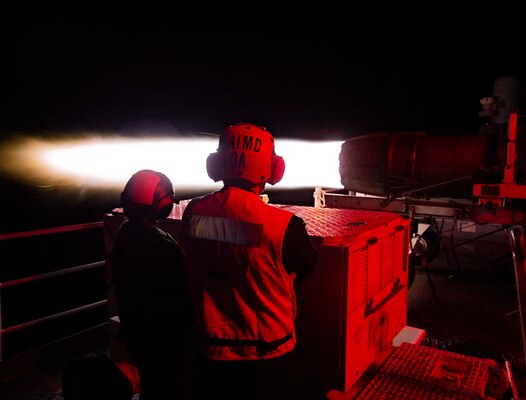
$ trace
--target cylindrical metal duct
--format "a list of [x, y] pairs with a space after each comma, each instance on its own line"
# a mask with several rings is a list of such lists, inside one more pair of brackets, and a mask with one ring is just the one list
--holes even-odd
[[477, 182], [501, 182], [505, 160], [505, 150], [500, 142], [502, 138], [492, 135], [468, 136], [429, 136], [422, 132], [390, 132], [363, 135], [346, 140], [342, 145], [339, 161], [340, 180], [346, 190], [374, 195], [409, 194], [419, 197], [472, 197], [472, 183]]

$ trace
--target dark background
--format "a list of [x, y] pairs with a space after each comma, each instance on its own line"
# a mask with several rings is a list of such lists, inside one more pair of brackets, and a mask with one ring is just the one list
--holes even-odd
[[[75, 7], [46, 5], [30, 7], [14, 6], [2, 13], [1, 35], [3, 68], [0, 132], [3, 141], [22, 135], [67, 135], [73, 137], [80, 132], [135, 134], [212, 133], [218, 133], [227, 125], [242, 121], [265, 125], [279, 138], [326, 139], [341, 140], [364, 133], [392, 130], [406, 131], [417, 130], [439, 135], [477, 135], [480, 124], [480, 98], [492, 95], [494, 81], [500, 76], [511, 75], [524, 79], [525, 36], [517, 10], [493, 7], [466, 10], [410, 7], [365, 7], [306, 5], [272, 7], [260, 5], [172, 5], [130, 6], [93, 2]], [[2, 179], [2, 208], [10, 210], [8, 221], [2, 224], [2, 231], [97, 220], [116, 203], [116, 194], [73, 189], [66, 194], [47, 189], [28, 187], [4, 175]], [[305, 198], [312, 203], [310, 188]]]
[[3, 86], [5, 98], [1, 128], [8, 135], [12, 132], [67, 130], [81, 129], [120, 131], [141, 125], [141, 121], [157, 122], [159, 129], [167, 125], [179, 131], [218, 132], [226, 125], [241, 120], [259, 123], [270, 128], [276, 136], [310, 138], [343, 138], [366, 132], [391, 129], [467, 134], [478, 131], [479, 99], [491, 95], [494, 81], [500, 76], [511, 74], [522, 78], [524, 74], [525, 35], [516, 11], [497, 7], [471, 10], [378, 7], [358, 8], [300, 7], [296, 8], [251, 6], [247, 8], [230, 6], [199, 7], [179, 6], [173, 8], [98, 6], [96, 2], [91, 6], [72, 10], [43, 8], [6, 12], [2, 35], [4, 64], [7, 68]]

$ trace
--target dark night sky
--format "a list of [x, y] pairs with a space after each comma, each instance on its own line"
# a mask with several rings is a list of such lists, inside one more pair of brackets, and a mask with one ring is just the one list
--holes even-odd
[[[178, 2], [169, 9], [159, 5], [118, 8], [115, 4], [91, 2], [87, 4], [58, 5], [44, 3], [38, 8], [16, 10], [12, 5], [0, 15], [0, 40], [2, 52], [0, 140], [9, 139], [20, 134], [72, 134], [76, 132], [131, 133], [135, 127], [155, 126], [162, 132], [199, 132], [218, 133], [229, 124], [242, 121], [265, 125], [278, 137], [342, 140], [359, 134], [390, 130], [416, 130], [439, 134], [478, 134], [480, 98], [492, 95], [494, 79], [510, 73], [524, 79], [524, 33], [518, 13], [512, 10], [484, 8], [463, 12], [450, 10], [370, 7], [365, 9], [335, 8], [302, 5], [296, 9], [249, 4], [245, 9], [222, 2], [211, 8], [200, 4], [182, 7]], [[53, 189], [27, 186], [2, 179], [0, 186], [7, 196], [2, 196], [1, 208], [11, 210], [9, 221], [3, 220], [1, 230], [10, 231], [100, 220], [100, 215], [113, 207], [119, 194], [105, 194], [76, 187], [66, 193]], [[305, 197], [312, 202], [312, 190]]]
[[524, 75], [523, 53], [525, 48], [518, 36], [519, 26], [506, 14], [509, 10], [464, 13], [449, 11], [379, 8], [361, 10], [333, 9], [270, 10], [266, 9], [231, 10], [167, 9], [136, 10], [133, 16], [104, 9], [76, 10], [74, 17], [34, 13], [6, 16], [8, 25], [2, 39], [7, 70], [3, 87], [7, 96], [0, 128], [5, 132], [72, 130], [124, 131], [145, 121], [156, 123], [160, 127], [167, 124], [182, 132], [217, 132], [230, 123], [246, 121], [265, 125], [278, 136], [342, 139], [353, 135], [380, 130], [425, 130], [432, 133], [463, 134], [477, 133], [479, 98], [491, 95], [494, 80], [502, 74]]

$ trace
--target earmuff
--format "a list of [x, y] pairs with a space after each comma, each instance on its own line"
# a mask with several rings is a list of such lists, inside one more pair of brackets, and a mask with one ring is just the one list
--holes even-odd
[[158, 219], [164, 219], [168, 217], [173, 208], [174, 200], [174, 195], [173, 186], [170, 180], [162, 173], [158, 173], [160, 177], [160, 180], [157, 186], [156, 190], [156, 194], [154, 197], [154, 201], [152, 205], [152, 209], [155, 210]]
[[[216, 153], [210, 153], [206, 161], [206, 168], [208, 176], [215, 182], [222, 180], [224, 178], [222, 172], [224, 171], [224, 167], [222, 165], [222, 158], [219, 153], [215, 152]], [[279, 182], [283, 178], [285, 170], [285, 162], [282, 156], [272, 155], [270, 177], [266, 180], [269, 184], [273, 185]]]
[[206, 168], [208, 176], [215, 182], [222, 180], [222, 173], [221, 173], [223, 169], [220, 164], [221, 164], [220, 159], [220, 154], [216, 152], [209, 154], [206, 161]]
[[279, 182], [283, 178], [285, 170], [285, 162], [283, 158], [283, 157], [273, 154], [271, 164], [271, 173], [270, 178], [266, 181], [270, 184], [273, 185]]

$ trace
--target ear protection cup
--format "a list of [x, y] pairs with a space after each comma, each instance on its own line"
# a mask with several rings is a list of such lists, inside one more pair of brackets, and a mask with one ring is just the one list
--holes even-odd
[[215, 182], [222, 180], [221, 172], [222, 170], [220, 163], [220, 159], [221, 159], [220, 155], [216, 152], [217, 153], [212, 153], [207, 157], [206, 164], [206, 168], [208, 176]]
[[162, 173], [158, 173], [160, 180], [156, 188], [154, 199], [152, 206], [153, 211], [156, 215], [158, 219], [164, 219], [168, 217], [173, 208], [174, 201], [173, 200], [174, 193], [172, 184], [170, 180]]
[[285, 164], [284, 159], [280, 156], [274, 155], [272, 156], [271, 169], [271, 173], [270, 178], [266, 181], [270, 184], [273, 185], [279, 182], [283, 178], [285, 170]]

